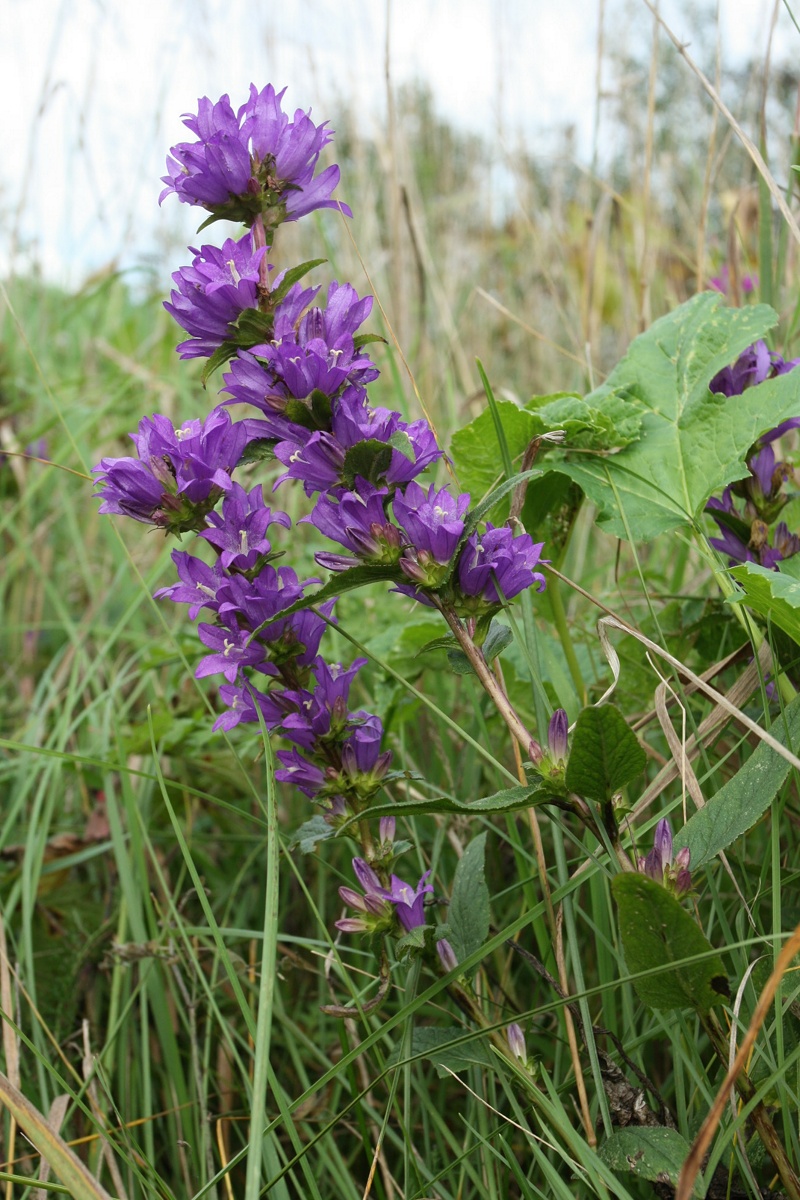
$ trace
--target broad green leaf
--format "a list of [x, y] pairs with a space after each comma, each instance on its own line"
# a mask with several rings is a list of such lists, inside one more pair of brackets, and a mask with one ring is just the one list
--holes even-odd
[[642, 425], [641, 407], [623, 392], [605, 385], [586, 398], [574, 395], [566, 395], [550, 399], [544, 405], [538, 396], [526, 407], [533, 408], [536, 419], [533, 436], [560, 429], [565, 432], [567, 448], [601, 451], [619, 450], [639, 438]]
[[542, 464], [545, 469], [560, 471], [576, 481], [599, 510], [599, 520], [615, 535], [644, 541], [698, 519], [710, 495], [748, 474], [745, 453], [761, 434], [800, 411], [800, 381], [790, 372], [730, 398], [710, 394], [708, 384], [715, 374], [776, 323], [776, 313], [766, 305], [755, 305], [739, 310], [726, 307], [718, 293], [701, 293], [652, 325], [650, 329], [636, 338], [603, 387], [585, 398], [588, 405], [604, 409], [607, 396], [623, 396], [638, 407], [642, 422], [641, 438], [612, 455], [548, 455]]
[[[465, 1031], [459, 1028], [447, 1029], [431, 1027], [417, 1027], [412, 1031], [411, 1054], [429, 1059], [433, 1062], [440, 1078], [447, 1077], [449, 1070], [455, 1072], [466, 1070], [470, 1065], [491, 1066], [492, 1059], [483, 1039], [472, 1039], [451, 1047], [450, 1043], [464, 1038]], [[400, 1051], [397, 1047], [387, 1058], [388, 1066], [400, 1061]]]
[[[674, 839], [674, 850], [687, 846], [690, 850], [690, 867], [694, 869], [708, 862], [751, 828], [767, 810], [786, 780], [790, 767], [789, 762], [765, 743], [761, 743], [737, 773], [699, 810], [689, 819]], [[783, 745], [795, 750], [800, 739], [800, 697], [797, 697], [775, 721], [770, 732]]]
[[[630, 1172], [649, 1181], [676, 1185], [682, 1166], [690, 1151], [690, 1145], [678, 1131], [667, 1127], [639, 1127], [616, 1130], [599, 1149], [600, 1159], [613, 1170]], [[706, 1193], [699, 1181], [694, 1191], [698, 1196]]]
[[744, 597], [736, 596], [728, 598], [728, 603], [746, 602], [754, 611], [780, 628], [800, 645], [800, 582], [787, 573], [773, 571], [754, 563], [748, 562], [732, 569], [730, 573], [744, 591]]
[[[721, 959], [711, 953], [713, 949], [693, 918], [665, 887], [639, 872], [618, 874], [612, 879], [611, 888], [619, 910], [619, 927], [625, 959], [631, 974], [655, 970], [659, 973], [632, 980], [633, 986], [642, 1002], [650, 1008], [670, 1010], [690, 1007], [703, 1014], [729, 995], [729, 984]], [[674, 965], [669, 971], [659, 970], [669, 963]]]
[[[453, 434], [450, 451], [460, 487], [470, 494], [475, 503], [489, 493], [502, 479], [504, 473], [499, 443], [491, 413], [487, 407], [474, 421]], [[512, 461], [519, 460], [534, 436], [535, 417], [510, 401], [497, 401], [496, 406]], [[508, 502], [505, 507], [505, 515], [508, 510]]]
[[482, 832], [469, 843], [457, 865], [448, 913], [448, 923], [450, 927], [450, 941], [458, 961], [462, 962], [485, 942], [488, 935], [490, 919], [489, 893], [485, 880], [484, 868], [486, 832]]
[[645, 765], [645, 754], [635, 735], [617, 708], [607, 704], [600, 707], [585, 707], [579, 715], [572, 737], [565, 777], [567, 789], [590, 800], [607, 801], [627, 783], [641, 773]]

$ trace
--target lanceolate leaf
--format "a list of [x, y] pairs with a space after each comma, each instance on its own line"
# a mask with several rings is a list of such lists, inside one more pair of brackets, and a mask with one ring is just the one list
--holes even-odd
[[[718, 293], [701, 293], [655, 323], [633, 343], [604, 386], [638, 406], [642, 436], [613, 455], [551, 454], [541, 464], [547, 469], [561, 471], [577, 482], [599, 509], [599, 518], [614, 535], [643, 541], [698, 519], [711, 495], [746, 475], [745, 453], [760, 435], [798, 412], [800, 383], [790, 372], [730, 398], [710, 394], [708, 384], [715, 374], [776, 323], [776, 313], [766, 305], [754, 305], [742, 310], [727, 308]], [[606, 402], [599, 390], [586, 398], [586, 404], [603, 409]]]
[[[441, 796], [394, 802], [389, 801], [372, 804], [369, 809], [370, 819], [392, 815], [398, 817], [404, 816], [449, 814], [472, 815], [482, 815], [514, 811], [553, 802], [559, 799], [542, 779], [535, 783], [527, 786], [517, 786], [500, 791], [490, 796], [470, 801], [463, 801], [451, 796]], [[338, 827], [342, 832], [359, 820], [357, 816]]]
[[586, 707], [579, 715], [573, 735], [565, 777], [567, 789], [589, 799], [605, 802], [640, 773], [645, 767], [645, 755], [635, 735], [620, 712], [614, 706], [606, 704], [600, 707]]
[[[765, 743], [761, 743], [744, 765], [708, 802], [689, 819], [674, 839], [675, 850], [688, 845], [691, 855], [690, 865], [693, 869], [707, 863], [751, 828], [767, 810], [783, 785], [790, 770], [790, 763]], [[770, 732], [783, 745], [796, 750], [800, 739], [800, 697], [797, 697], [773, 723]]]
[[448, 921], [450, 928], [449, 940], [459, 962], [463, 961], [483, 944], [488, 934], [490, 917], [489, 894], [485, 881], [484, 868], [486, 832], [482, 832], [470, 842], [460, 860], [456, 869], [451, 899], [448, 911]]
[[406, 578], [397, 567], [377, 565], [373, 566], [364, 565], [338, 573], [326, 584], [314, 592], [309, 593], [301, 599], [277, 613], [252, 632], [254, 638], [260, 630], [275, 621], [349, 591], [381, 581], [404, 582]]
[[[650, 1008], [670, 1010], [690, 1007], [703, 1014], [729, 995], [729, 984], [721, 959], [712, 953], [712, 947], [690, 914], [666, 888], [643, 874], [631, 872], [616, 875], [610, 885], [618, 907], [620, 932], [625, 959], [631, 974], [649, 971], [659, 972], [633, 980], [633, 986], [642, 1002]], [[671, 969], [663, 971], [664, 964], [672, 964]]]

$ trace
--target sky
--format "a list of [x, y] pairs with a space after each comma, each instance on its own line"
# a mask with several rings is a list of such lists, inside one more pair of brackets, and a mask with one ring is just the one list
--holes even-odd
[[[385, 116], [387, 43], [391, 87], [417, 79], [430, 85], [440, 114], [458, 126], [480, 132], [497, 144], [524, 145], [531, 153], [547, 155], [555, 129], [574, 126], [576, 155], [589, 162], [596, 111], [598, 23], [601, 7], [605, 41], [651, 37], [652, 19], [644, 0], [281, 0], [59, 0], [3, 0], [0, 27], [0, 99], [6, 115], [0, 171], [0, 272], [27, 270], [34, 262], [49, 279], [73, 286], [111, 262], [130, 268], [178, 241], [193, 241], [197, 215], [171, 201], [159, 209], [157, 202], [166, 151], [184, 136], [180, 115], [195, 109], [198, 96], [228, 93], [235, 108], [246, 99], [249, 83], [287, 85], [286, 107], [312, 108], [318, 122], [346, 101], [356, 109], [364, 134], [376, 135]], [[728, 63], [765, 51], [773, 0], [719, 0], [722, 55]], [[661, 10], [683, 42], [692, 43], [692, 23], [681, 0], [661, 0]], [[799, 36], [781, 5], [776, 36], [776, 56], [795, 54]]]

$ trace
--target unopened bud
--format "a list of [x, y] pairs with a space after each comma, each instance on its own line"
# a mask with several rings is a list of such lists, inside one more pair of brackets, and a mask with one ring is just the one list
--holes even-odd
[[568, 752], [568, 719], [565, 709], [559, 708], [554, 711], [548, 726], [548, 745], [551, 762], [555, 765], [561, 765], [566, 761]]
[[440, 962], [444, 971], [449, 972], [455, 969], [458, 965], [458, 961], [454, 951], [448, 940], [443, 938], [436, 943], [436, 948]]
[[506, 1034], [509, 1046], [514, 1056], [524, 1063], [527, 1061], [527, 1050], [523, 1032], [519, 1024], [515, 1022], [508, 1025], [506, 1029]]

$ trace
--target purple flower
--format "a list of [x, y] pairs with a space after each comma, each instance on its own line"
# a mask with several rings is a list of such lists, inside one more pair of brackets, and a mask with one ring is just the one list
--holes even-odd
[[[709, 283], [712, 288], [724, 295], [728, 295], [731, 289], [731, 275], [730, 270], [727, 264], [723, 264], [720, 270], [720, 275], [710, 278]], [[758, 286], [758, 275], [745, 274], [741, 277], [740, 284], [741, 290], [744, 295], [748, 295], [754, 291]]]
[[247, 433], [241, 422], [233, 423], [225, 409], [215, 408], [204, 421], [192, 420], [177, 428], [164, 416], [156, 414], [139, 422], [139, 433], [130, 435], [137, 449], [138, 458], [105, 458], [94, 470], [100, 490], [96, 494], [104, 499], [99, 512], [122, 514], [176, 533], [203, 528], [207, 514], [223, 493], [232, 490], [231, 476], [247, 444]]
[[344, 903], [363, 915], [358, 918], [345, 918], [335, 922], [336, 927], [344, 932], [374, 932], [380, 928], [388, 928], [394, 911], [391, 904], [385, 895], [379, 878], [366, 861], [360, 858], [354, 858], [352, 862], [354, 873], [363, 890], [363, 895], [348, 887], [339, 887], [339, 894]]
[[427, 492], [412, 480], [402, 493], [396, 491], [393, 502], [394, 513], [410, 542], [399, 564], [406, 575], [420, 586], [437, 587], [442, 581], [447, 566], [455, 553], [464, 529], [464, 519], [470, 503], [470, 494], [462, 494], [454, 499], [446, 486], [438, 491], [432, 484]]
[[304, 588], [314, 580], [300, 581], [292, 568], [282, 567], [277, 569], [266, 564], [253, 580], [241, 575], [230, 575], [218, 593], [220, 619], [226, 622], [235, 615], [243, 626], [253, 630], [268, 622], [275, 620], [283, 610], [302, 598]]
[[545, 588], [545, 577], [534, 569], [539, 562], [543, 543], [535, 544], [527, 533], [515, 538], [507, 526], [496, 528], [487, 522], [485, 532], [481, 535], [476, 532], [470, 535], [459, 557], [457, 569], [459, 587], [464, 598], [473, 598], [485, 605], [496, 605], [512, 598], [536, 582], [538, 592]]
[[172, 555], [181, 583], [158, 589], [154, 594], [156, 598], [167, 598], [176, 603], [184, 603], [189, 605], [189, 617], [193, 621], [201, 608], [206, 607], [215, 612], [219, 610], [220, 602], [217, 597], [219, 590], [228, 578], [218, 561], [211, 567], [195, 556], [187, 552], [175, 550]]
[[432, 872], [426, 871], [415, 888], [403, 881], [395, 875], [391, 876], [389, 889], [380, 889], [379, 894], [392, 903], [399, 922], [405, 931], [409, 932], [414, 928], [425, 924], [424, 908], [424, 895], [433, 891], [432, 885], [425, 883]]
[[341, 755], [343, 770], [347, 779], [348, 790], [352, 791], [363, 800], [373, 795], [379, 788], [392, 760], [392, 751], [380, 752], [383, 730], [382, 722], [375, 714], [353, 714], [360, 719], [342, 746]]
[[214, 731], [221, 729], [228, 731], [240, 723], [259, 723], [259, 709], [269, 730], [277, 726], [283, 713], [273, 694], [266, 695], [255, 688], [247, 682], [240, 685], [225, 684], [220, 686], [219, 691], [220, 698], [228, 706], [228, 710], [217, 718], [213, 726]]
[[235, 482], [223, 501], [221, 514], [213, 511], [205, 518], [209, 527], [198, 535], [215, 546], [220, 553], [220, 562], [225, 569], [232, 568], [240, 572], [250, 571], [263, 559], [271, 553], [271, 544], [265, 533], [271, 524], [277, 524], [289, 529], [292, 521], [285, 512], [273, 511], [263, 503], [262, 485], [258, 485], [249, 492]]
[[354, 475], [360, 475], [376, 486], [407, 484], [442, 455], [430, 426], [423, 420], [407, 424], [398, 414], [387, 409], [369, 407], [359, 389], [349, 388], [333, 404], [330, 433], [314, 432], [303, 442], [289, 440], [275, 445], [275, 456], [289, 468], [277, 483], [289, 478], [300, 479], [308, 496], [337, 487], [351, 487], [355, 481], [346, 477], [346, 455], [361, 443], [370, 442], [371, 446], [365, 448]]
[[231, 334], [231, 326], [245, 309], [257, 309], [259, 300], [259, 278], [270, 268], [261, 264], [268, 247], [253, 248], [252, 234], [248, 232], [238, 241], [227, 239], [221, 249], [207, 244], [199, 250], [191, 249], [195, 256], [192, 265], [180, 268], [172, 277], [177, 289], [171, 292], [171, 302], [165, 302], [164, 306], [182, 328], [190, 334], [190, 339], [179, 344], [178, 351], [183, 359], [211, 356]]
[[324, 536], [339, 543], [352, 552], [349, 556], [320, 552], [314, 556], [318, 564], [332, 571], [343, 570], [363, 563], [392, 563], [398, 560], [401, 550], [400, 531], [386, 518], [385, 503], [388, 493], [388, 488], [377, 488], [359, 477], [355, 483], [355, 489], [321, 496], [317, 501], [312, 514], [302, 520], [311, 522]]
[[281, 724], [287, 738], [306, 749], [311, 750], [324, 741], [330, 742], [340, 738], [347, 728], [349, 718], [348, 707], [349, 690], [355, 676], [367, 660], [359, 657], [346, 669], [340, 664], [328, 664], [321, 656], [314, 663], [313, 672], [316, 682], [313, 693], [305, 692], [299, 699], [296, 712], [289, 714]]
[[202, 659], [195, 672], [197, 679], [219, 673], [223, 674], [230, 684], [234, 683], [240, 670], [245, 667], [258, 665], [264, 658], [264, 649], [257, 641], [249, 642], [250, 633], [235, 626], [231, 628], [202, 623], [198, 627], [198, 635], [202, 643], [215, 652]]
[[662, 884], [678, 896], [688, 893], [693, 888], [689, 869], [690, 859], [690, 851], [688, 847], [684, 847], [673, 856], [673, 838], [669, 819], [663, 818], [658, 821], [655, 832], [653, 849], [643, 858], [638, 859], [638, 870], [657, 882]]
[[184, 123], [197, 140], [174, 145], [167, 160], [167, 174], [159, 202], [172, 192], [183, 202], [204, 207], [215, 215], [250, 224], [257, 214], [262, 214], [268, 230], [320, 208], [341, 208], [349, 217], [350, 209], [330, 199], [339, 179], [339, 169], [335, 165], [314, 176], [320, 153], [332, 135], [323, 125], [315, 126], [308, 115], [296, 110], [293, 121], [280, 108], [285, 89], [278, 94], [270, 84], [260, 92], [251, 84], [249, 100], [234, 114], [227, 94], [214, 104], [207, 98], [199, 99], [197, 115], [186, 114]]
[[314, 800], [323, 790], [327, 782], [326, 776], [320, 767], [308, 760], [297, 749], [287, 751], [279, 750], [276, 755], [283, 766], [275, 772], [276, 780], [295, 786], [309, 798]]
[[561, 768], [566, 762], [568, 754], [568, 718], [565, 710], [560, 708], [554, 711], [550, 720], [548, 728], [548, 741], [549, 757], [552, 764]]
[[527, 1062], [527, 1051], [524, 1034], [521, 1027], [518, 1023], [514, 1022], [506, 1026], [506, 1034], [510, 1049], [513, 1055], [523, 1063]]
[[[771, 352], [763, 340], [759, 340], [744, 351], [731, 366], [725, 368], [712, 379], [708, 387], [711, 392], [729, 397], [742, 394], [746, 389], [794, 369], [798, 365], [799, 359], [785, 361], [777, 352]], [[761, 442], [772, 440], [789, 429], [800, 426], [800, 418], [794, 418], [779, 427], [780, 432], [776, 431], [762, 437]]]

